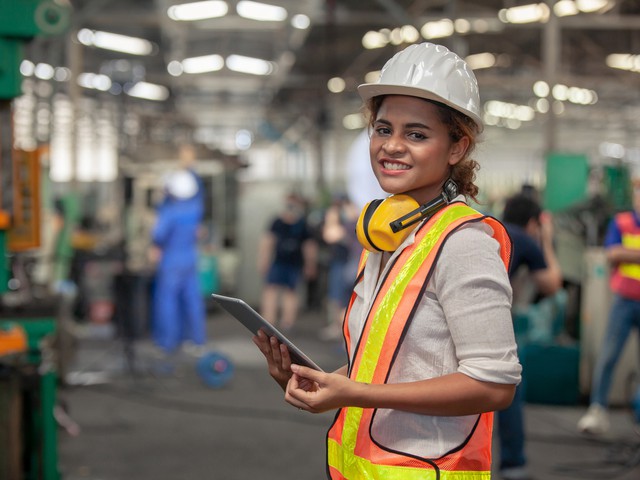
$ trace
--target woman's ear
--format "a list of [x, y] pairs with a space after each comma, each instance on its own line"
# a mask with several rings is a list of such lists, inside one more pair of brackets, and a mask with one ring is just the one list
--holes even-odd
[[458, 141], [452, 145], [450, 153], [449, 162], [450, 165], [455, 165], [461, 161], [465, 156], [470, 144], [470, 140], [468, 136], [464, 136]]

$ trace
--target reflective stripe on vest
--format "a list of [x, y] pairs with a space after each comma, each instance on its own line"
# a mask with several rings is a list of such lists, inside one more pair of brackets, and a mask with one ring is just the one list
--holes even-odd
[[[494, 236], [501, 246], [501, 256], [507, 269], [511, 258], [511, 243], [504, 227], [495, 219], [484, 216], [465, 204], [459, 202], [447, 206], [419, 228], [413, 244], [404, 249], [390, 268], [377, 294], [367, 318], [349, 369], [349, 377], [358, 382], [382, 384], [386, 382], [403, 335], [423, 294], [441, 248], [448, 235], [464, 224], [473, 221], [484, 221], [493, 228]], [[386, 450], [376, 444], [370, 437], [370, 428], [376, 409], [349, 407], [340, 410], [328, 434], [327, 454], [329, 475], [333, 479], [474, 479], [490, 479], [492, 413], [481, 414], [467, 440], [457, 449], [437, 459], [420, 458], [398, 452]], [[345, 318], [345, 336], [350, 351], [348, 320], [355, 297], [353, 293]], [[368, 254], [364, 254], [360, 264], [363, 269]]]
[[[636, 263], [620, 263], [617, 267], [613, 269], [610, 280], [611, 290], [626, 298], [630, 298], [636, 300], [640, 299], [640, 265]], [[640, 250], [640, 229], [632, 212], [623, 212], [615, 216], [615, 221], [620, 232], [622, 245], [623, 247], [635, 250]]]

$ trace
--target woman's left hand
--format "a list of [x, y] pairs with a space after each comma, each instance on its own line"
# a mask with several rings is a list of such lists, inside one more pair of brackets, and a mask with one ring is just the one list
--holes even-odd
[[279, 384], [283, 390], [286, 390], [287, 384], [292, 376], [291, 363], [291, 359], [287, 347], [279, 342], [276, 337], [269, 337], [264, 331], [260, 330], [257, 335], [253, 337], [253, 341], [265, 357], [267, 362], [269, 374]]

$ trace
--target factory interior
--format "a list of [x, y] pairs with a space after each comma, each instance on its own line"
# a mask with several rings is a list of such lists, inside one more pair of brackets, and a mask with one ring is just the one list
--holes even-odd
[[[610, 428], [600, 434], [586, 434], [576, 426], [589, 408], [595, 369], [615, 296], [610, 287], [611, 265], [604, 245], [609, 225], [618, 213], [634, 210], [634, 182], [640, 179], [640, 1], [636, 0], [282, 0], [132, 0], [0, 0], [0, 480], [325, 479], [325, 439], [335, 413], [303, 413], [287, 404], [246, 328], [212, 299], [211, 293], [239, 298], [260, 311], [266, 281], [260, 271], [263, 235], [295, 196], [303, 205], [307, 227], [316, 244], [316, 274], [295, 287], [300, 311], [289, 338], [327, 372], [347, 363], [343, 339], [327, 334], [335, 310], [329, 300], [331, 249], [321, 233], [329, 208], [345, 200], [359, 208], [383, 194], [370, 168], [367, 121], [357, 86], [377, 81], [387, 60], [411, 44], [441, 44], [465, 60], [478, 81], [483, 130], [476, 148], [478, 197], [474, 209], [500, 220], [507, 198], [521, 191], [533, 192], [553, 225], [553, 241], [563, 285], [552, 297], [542, 298], [524, 276], [512, 309], [518, 353], [527, 378], [523, 388], [528, 472], [521, 479], [549, 480], [580, 479], [637, 480], [640, 476], [640, 317], [636, 319], [616, 365], [608, 397]], [[158, 264], [154, 259], [154, 231], [167, 189], [168, 174], [184, 167], [196, 175], [202, 207], [197, 249], [198, 292], [206, 313], [206, 353], [180, 350], [169, 369], [159, 368], [153, 329], [153, 298]], [[499, 450], [494, 427], [492, 479], [512, 480], [498, 470]]]

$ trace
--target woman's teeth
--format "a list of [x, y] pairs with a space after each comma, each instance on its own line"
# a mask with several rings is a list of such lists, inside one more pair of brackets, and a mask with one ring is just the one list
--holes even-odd
[[407, 170], [411, 168], [407, 165], [397, 163], [387, 162], [383, 162], [383, 166], [385, 169], [392, 170]]

